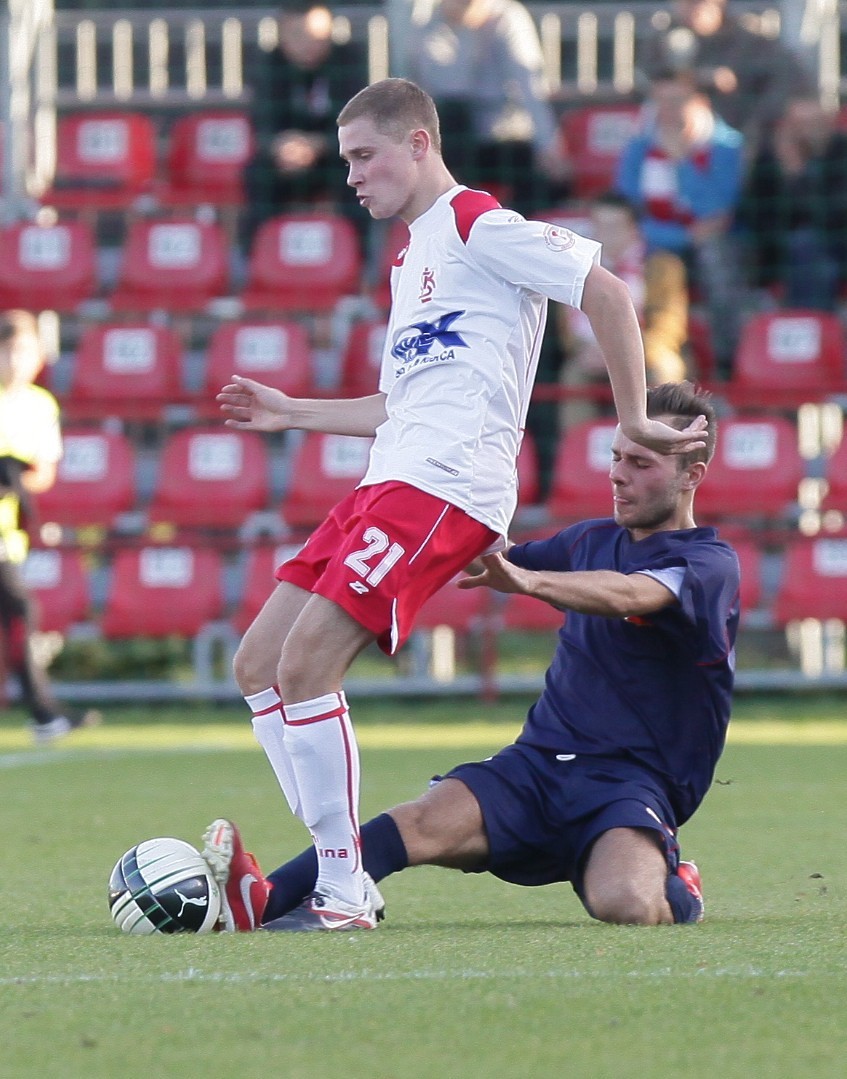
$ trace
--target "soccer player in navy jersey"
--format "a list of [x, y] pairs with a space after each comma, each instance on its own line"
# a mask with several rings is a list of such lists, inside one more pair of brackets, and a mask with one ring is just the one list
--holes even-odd
[[[358, 201], [376, 220], [398, 216], [409, 224], [410, 241], [391, 271], [392, 302], [377, 394], [353, 400], [298, 400], [248, 379], [235, 378], [218, 395], [226, 421], [235, 428], [262, 431], [301, 429], [374, 438], [367, 471], [357, 489], [333, 510], [296, 556], [277, 569], [278, 585], [248, 630], [234, 659], [235, 677], [253, 714], [253, 728], [290, 806], [312, 835], [319, 867], [317, 881], [301, 912], [304, 923], [320, 929], [371, 928], [376, 924], [372, 882], [362, 863], [358, 815], [359, 758], [342, 681], [355, 657], [373, 641], [391, 654], [407, 639], [422, 602], [480, 555], [503, 547], [517, 498], [516, 462], [535, 375], [548, 297], [584, 310], [606, 360], [621, 431], [659, 455], [684, 453], [703, 445], [704, 416], [695, 416], [680, 430], [647, 415], [644, 356], [637, 319], [627, 287], [599, 264], [600, 245], [551, 224], [526, 220], [487, 194], [458, 185], [441, 157], [438, 117], [431, 98], [407, 79], [387, 79], [367, 87], [350, 100], [338, 116], [339, 149]], [[206, 832], [204, 853], [222, 887], [226, 928], [252, 928], [265, 890], [232, 822], [220, 818]]]
[[[695, 525], [693, 501], [715, 447], [715, 415], [708, 398], [683, 381], [648, 390], [648, 413], [682, 427], [695, 415], [707, 415], [706, 448], [672, 458], [639, 446], [618, 428], [613, 441], [610, 473], [614, 518], [580, 522], [544, 540], [532, 541], [483, 558], [483, 572], [463, 579], [459, 587], [488, 586], [502, 592], [527, 594], [566, 612], [542, 694], [531, 708], [518, 740], [490, 759], [457, 766], [416, 800], [379, 815], [361, 828], [363, 864], [374, 882], [409, 866], [429, 864], [491, 874], [527, 886], [570, 881], [591, 916], [607, 922], [648, 925], [700, 921], [704, 911], [699, 871], [694, 863], [680, 860], [677, 833], [707, 794], [723, 746], [730, 715], [740, 571], [735, 553], [711, 528]], [[261, 913], [267, 930], [306, 929], [301, 906], [315, 884], [318, 862], [311, 848], [268, 876], [269, 898]], [[382, 905], [377, 888], [371, 885], [377, 913]]]

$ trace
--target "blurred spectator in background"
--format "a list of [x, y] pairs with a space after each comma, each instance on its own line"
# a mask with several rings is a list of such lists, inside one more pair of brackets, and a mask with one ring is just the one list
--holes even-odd
[[[590, 207], [590, 236], [602, 244], [601, 264], [627, 284], [642, 325], [648, 385], [682, 381], [686, 378], [686, 364], [682, 354], [687, 336], [688, 301], [685, 266], [678, 256], [660, 251], [648, 256], [635, 208], [624, 196], [611, 192], [594, 198]], [[562, 371], [561, 384], [571, 387], [605, 383], [605, 364], [587, 318], [578, 310], [556, 305], [563, 323], [566, 361]], [[590, 399], [573, 399], [564, 403], [560, 420], [564, 428], [593, 415], [597, 411]]]
[[445, 163], [463, 184], [488, 190], [506, 187], [509, 204], [525, 215], [550, 205], [567, 193], [568, 165], [561, 148], [556, 117], [550, 102], [539, 35], [529, 11], [517, 0], [441, 0], [437, 4], [417, 3], [413, 16], [405, 65], [408, 77], [426, 89], [435, 100], [440, 114]]
[[252, 120], [257, 139], [257, 153], [246, 168], [244, 178], [246, 206], [243, 222], [243, 241], [248, 248], [259, 225], [273, 215], [296, 209], [322, 198], [338, 204], [336, 208], [362, 218], [354, 202], [346, 194], [346, 173], [339, 161], [335, 119], [343, 104], [368, 82], [366, 56], [355, 43], [336, 44], [333, 39], [333, 14], [325, 4], [309, 0], [288, 0], [279, 15], [279, 45], [263, 56], [252, 77]]
[[847, 279], [847, 134], [837, 130], [837, 113], [822, 106], [816, 96], [791, 98], [768, 141], [754, 160], [743, 196], [739, 216], [750, 251], [754, 284], [766, 288], [778, 286], [783, 305], [834, 311], [841, 288]]
[[707, 94], [716, 113], [727, 123], [744, 134], [747, 153], [752, 154], [782, 111], [789, 95], [813, 91], [815, 81], [798, 54], [778, 40], [753, 32], [727, 11], [728, 0], [674, 0], [668, 22], [645, 39], [638, 65], [648, 79], [669, 68], [694, 71], [699, 88]]
[[707, 98], [697, 90], [692, 73], [667, 70], [652, 77], [646, 127], [625, 146], [619, 164], [615, 188], [637, 207], [648, 253], [669, 252], [684, 259], [690, 285], [700, 293], [707, 310], [718, 373], [726, 376], [731, 368], [743, 316], [744, 289], [737, 242], [731, 232], [743, 182], [743, 137], [714, 114]]
[[45, 674], [35, 658], [32, 645], [34, 622], [33, 605], [19, 568], [28, 551], [27, 525], [32, 525], [33, 508], [31, 496], [52, 487], [62, 451], [58, 403], [48, 391], [33, 384], [43, 368], [44, 358], [35, 317], [27, 311], [13, 310], [0, 313], [0, 618], [5, 663], [20, 682], [22, 702], [31, 715], [33, 735], [37, 743], [51, 742], [84, 725], [91, 725], [99, 720], [99, 713], [72, 714], [62, 710], [54, 699]]

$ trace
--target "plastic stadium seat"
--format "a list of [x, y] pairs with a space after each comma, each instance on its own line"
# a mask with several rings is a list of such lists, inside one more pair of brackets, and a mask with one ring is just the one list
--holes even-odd
[[37, 548], [31, 550], [22, 568], [23, 577], [37, 604], [37, 626], [40, 631], [66, 633], [73, 624], [87, 620], [90, 612], [90, 594], [89, 577], [81, 554], [78, 550], [51, 548]]
[[388, 310], [391, 302], [390, 283], [390, 276], [391, 268], [397, 257], [409, 243], [409, 228], [401, 218], [393, 218], [390, 223], [379, 248], [376, 269], [376, 280], [373, 292], [373, 300], [381, 309]]
[[171, 328], [140, 322], [92, 325], [85, 329], [78, 344], [71, 381], [63, 406], [73, 413], [118, 413], [125, 418], [135, 418], [156, 413], [182, 395], [182, 344], [180, 338]]
[[91, 227], [79, 220], [47, 226], [32, 224], [16, 224], [0, 230], [0, 308], [25, 308], [33, 311], [52, 310], [71, 312], [97, 292], [95, 241]]
[[301, 547], [300, 543], [277, 545], [262, 545], [250, 549], [247, 554], [243, 583], [240, 593], [238, 606], [232, 617], [233, 624], [238, 634], [243, 634], [258, 614], [265, 602], [276, 586], [275, 571], [278, 566], [293, 556]]
[[291, 481], [281, 507], [283, 518], [288, 525], [294, 528], [312, 528], [324, 519], [331, 508], [354, 489], [366, 471], [371, 440], [359, 437], [307, 432], [294, 455], [291, 467]]
[[441, 588], [423, 604], [415, 622], [415, 628], [430, 630], [440, 626], [447, 626], [459, 632], [465, 633], [475, 628], [489, 607], [490, 595], [487, 589], [483, 588], [464, 590], [456, 586], [457, 576]]
[[251, 513], [267, 506], [269, 494], [269, 461], [266, 445], [260, 435], [210, 425], [179, 430], [169, 436], [160, 452], [158, 477], [148, 510], [150, 522], [167, 522], [182, 528], [237, 529]]
[[367, 396], [377, 392], [382, 355], [387, 329], [386, 321], [379, 319], [357, 321], [351, 326], [341, 362], [339, 393], [344, 396], [354, 397]]
[[269, 322], [247, 321], [222, 323], [213, 333], [207, 356], [205, 386], [207, 393], [213, 396], [235, 374], [255, 379], [295, 396], [308, 396], [313, 388], [312, 351], [307, 328], [294, 320]]
[[740, 599], [742, 619], [750, 612], [758, 608], [762, 599], [762, 584], [761, 580], [762, 558], [761, 550], [753, 539], [729, 539], [738, 556], [741, 574]]
[[139, 196], [150, 191], [156, 167], [156, 133], [153, 121], [145, 115], [129, 112], [110, 111], [67, 115], [59, 118], [57, 126], [56, 175], [52, 186], [41, 198], [42, 203], [54, 206], [60, 210], [81, 210], [85, 209], [120, 210], [128, 208]]
[[525, 431], [517, 461], [518, 487], [518, 504], [522, 506], [538, 504], [540, 496], [540, 484], [538, 455], [535, 443], [530, 433]]
[[565, 150], [573, 169], [573, 197], [587, 198], [607, 190], [613, 186], [619, 157], [624, 147], [640, 127], [641, 109], [639, 105], [594, 105], [576, 108], [563, 114], [560, 128], [565, 144]]
[[812, 310], [784, 309], [780, 311], [754, 315], [745, 324], [736, 352], [730, 387], [731, 391], [748, 390], [757, 396], [766, 391], [771, 401], [775, 392], [783, 391], [794, 396], [795, 400], [817, 399], [834, 391], [847, 389], [847, 365], [845, 361], [847, 342], [843, 326], [836, 315]]
[[211, 300], [224, 294], [227, 290], [229, 258], [225, 232], [218, 223], [189, 219], [155, 220], [141, 219], [131, 222], [123, 249], [117, 285], [108, 302], [115, 311], [146, 312], [157, 309], [179, 312], [202, 312]]
[[243, 204], [242, 171], [254, 153], [255, 139], [251, 123], [245, 112], [217, 111], [196, 112], [176, 119], [169, 133], [166, 160], [166, 181], [157, 193], [159, 200], [166, 205], [196, 205], [203, 202], [219, 206]]
[[332, 309], [341, 297], [358, 293], [361, 262], [359, 239], [352, 223], [340, 215], [332, 213], [281, 214], [264, 222], [257, 232], [249, 259], [247, 284], [241, 298], [247, 310], [324, 312]]
[[820, 620], [835, 619], [847, 622], [847, 536], [841, 535], [801, 539], [794, 542], [786, 550], [779, 586], [774, 601], [774, 618], [780, 624], [799, 619], [812, 618]]
[[37, 496], [39, 515], [42, 521], [56, 522], [63, 526], [76, 527], [87, 525], [97, 525], [109, 529], [116, 517], [134, 506], [136, 497], [135, 458], [132, 444], [122, 433], [90, 430], [68, 431], [63, 434], [64, 452], [58, 467], [57, 480], [51, 489]]
[[553, 518], [564, 521], [596, 517], [609, 517], [613, 514], [612, 491], [609, 475], [611, 463], [611, 445], [616, 426], [613, 420], [588, 420], [574, 425], [561, 436], [555, 463], [550, 499], [550, 511]]
[[781, 417], [733, 417], [720, 421], [716, 452], [705, 480], [698, 489], [695, 500], [695, 511], [698, 521], [726, 517], [750, 518], [763, 517], [785, 523], [797, 499], [799, 483], [806, 470], [798, 450], [796, 429], [790, 421]]
[[504, 601], [498, 613], [504, 629], [527, 632], [550, 633], [551, 648], [555, 642], [553, 636], [563, 624], [565, 614], [546, 603], [527, 595], [509, 594], [503, 597]]
[[171, 634], [194, 638], [204, 625], [220, 616], [223, 604], [222, 563], [220, 554], [216, 550], [185, 547], [146, 547], [120, 550], [115, 554], [110, 570], [110, 579], [101, 622], [102, 633], [108, 638], [127, 638], [137, 636], [163, 637]]

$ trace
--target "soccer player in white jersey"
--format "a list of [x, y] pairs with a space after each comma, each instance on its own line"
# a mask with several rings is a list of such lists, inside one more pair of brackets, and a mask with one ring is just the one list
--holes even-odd
[[[332, 511], [299, 553], [277, 569], [278, 585], [242, 640], [233, 664], [236, 679], [253, 714], [253, 726], [291, 809], [313, 836], [319, 870], [314, 892], [274, 928], [298, 930], [373, 928], [379, 915], [380, 895], [362, 867], [359, 824], [359, 758], [342, 682], [355, 657], [373, 641], [390, 654], [405, 643], [422, 602], [480, 555], [503, 547], [517, 497], [516, 464], [538, 357], [548, 297], [584, 310], [606, 359], [621, 430], [629, 439], [663, 454], [681, 454], [703, 446], [703, 416], [680, 431], [647, 416], [644, 356], [638, 322], [626, 285], [599, 265], [599, 244], [548, 223], [527, 221], [488, 194], [460, 186], [442, 162], [437, 112], [430, 96], [406, 79], [386, 79], [361, 90], [338, 115], [340, 153], [358, 201], [375, 220], [399, 216], [409, 225], [410, 242], [391, 270], [392, 307], [377, 394], [360, 399], [300, 400], [235, 375], [218, 396], [228, 426], [255, 431], [298, 429], [374, 438], [368, 469], [358, 488]], [[207, 829], [204, 852], [225, 893], [224, 928], [248, 929], [261, 922], [264, 881], [231, 821], [219, 819]]]

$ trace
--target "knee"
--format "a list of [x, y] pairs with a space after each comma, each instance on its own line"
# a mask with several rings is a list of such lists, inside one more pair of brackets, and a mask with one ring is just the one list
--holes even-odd
[[625, 925], [657, 925], [673, 920], [668, 915], [667, 903], [663, 896], [651, 896], [633, 886], [628, 881], [622, 881], [612, 889], [606, 889], [599, 893], [586, 895], [586, 907], [593, 918], [606, 923]]
[[232, 662], [233, 676], [243, 695], [258, 693], [276, 684], [276, 673], [275, 669], [262, 662], [252, 648], [242, 640], [235, 653]]

